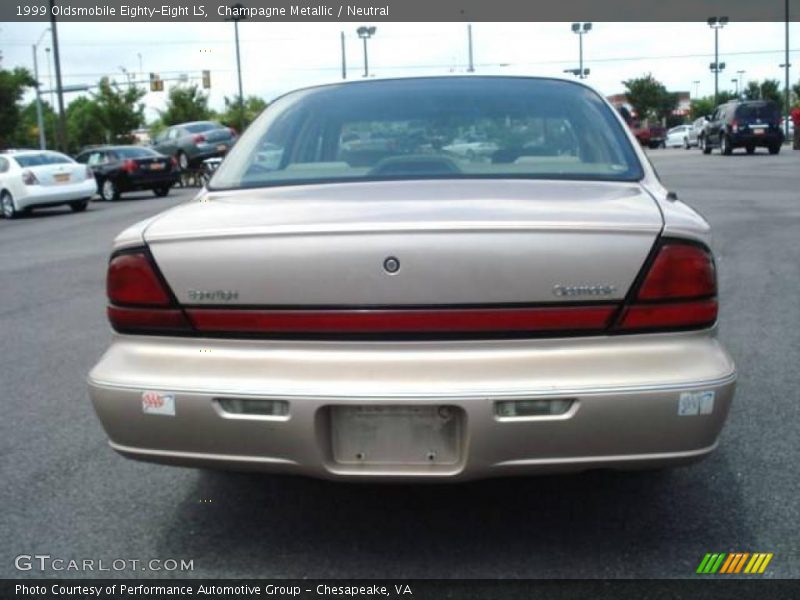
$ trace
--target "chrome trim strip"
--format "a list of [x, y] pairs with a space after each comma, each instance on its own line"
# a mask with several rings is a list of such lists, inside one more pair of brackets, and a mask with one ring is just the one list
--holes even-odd
[[[468, 390], [446, 393], [431, 393], [363, 395], [350, 394], [332, 395], [294, 394], [276, 393], [239, 389], [199, 389], [168, 387], [160, 388], [147, 385], [147, 389], [197, 395], [220, 396], [234, 395], [251, 397], [292, 400], [306, 399], [333, 402], [346, 399], [351, 400], [415, 399], [421, 400], [498, 399], [520, 399], [546, 397], [579, 396], [626, 393], [667, 392], [699, 388], [720, 387], [734, 383], [737, 379], [737, 372], [733, 371], [727, 375], [716, 379], [664, 384], [652, 384], [632, 386], [613, 386], [582, 388], [555, 388], [543, 390], [481, 391]], [[142, 391], [144, 386], [114, 383], [95, 379], [88, 377], [86, 382], [91, 386], [112, 389]]]
[[182, 459], [247, 462], [258, 464], [293, 465], [300, 465], [296, 461], [281, 458], [248, 456], [238, 455], [224, 455], [204, 453], [171, 451], [167, 450], [155, 450], [131, 447], [117, 444], [109, 440], [108, 443], [111, 448], [116, 451], [125, 454]]

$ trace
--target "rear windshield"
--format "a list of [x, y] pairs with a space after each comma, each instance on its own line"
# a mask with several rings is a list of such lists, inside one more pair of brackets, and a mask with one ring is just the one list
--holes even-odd
[[16, 155], [12, 157], [21, 167], [30, 167], [68, 163], [73, 163], [72, 159], [64, 155], [53, 152], [43, 152], [40, 153], [20, 155]]
[[222, 126], [213, 122], [199, 122], [183, 126], [189, 133], [198, 133], [214, 129], [220, 128]]
[[126, 147], [122, 148], [115, 148], [111, 151], [119, 158], [124, 159], [151, 158], [159, 156], [159, 154], [150, 149], [142, 147]]
[[597, 93], [581, 85], [552, 79], [456, 77], [378, 81], [321, 87], [292, 93], [276, 101], [251, 125], [209, 183], [212, 189], [370, 180], [440, 178], [546, 178], [602, 180], [636, 180], [642, 177], [641, 166], [616, 114]]
[[740, 119], [760, 119], [764, 121], [771, 121], [780, 119], [778, 107], [775, 103], [758, 103], [754, 104], [743, 104], [736, 108], [736, 117]]

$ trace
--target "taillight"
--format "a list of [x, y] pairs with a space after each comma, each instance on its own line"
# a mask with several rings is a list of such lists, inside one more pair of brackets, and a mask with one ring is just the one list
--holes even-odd
[[33, 172], [29, 170], [25, 170], [22, 174], [22, 180], [25, 185], [38, 185], [39, 181]]
[[114, 330], [122, 332], [189, 330], [190, 327], [181, 310], [173, 304], [171, 296], [165, 284], [159, 276], [148, 255], [143, 252], [134, 252], [114, 256], [109, 263], [106, 284], [109, 302], [108, 317]]
[[198, 144], [206, 141], [206, 137], [201, 134], [197, 134], [193, 136], [193, 143]]
[[87, 166], [85, 172], [85, 178], [86, 180], [94, 178], [94, 176], [93, 172], [90, 167]]
[[716, 321], [718, 308], [715, 265], [710, 252], [701, 246], [681, 241], [665, 241], [661, 245], [632, 299], [623, 309], [616, 330], [638, 330], [694, 328], [707, 327]]
[[739, 124], [738, 123], [736, 120], [733, 120], [731, 124], [732, 131], [735, 133], [738, 131]]
[[135, 160], [131, 159], [127, 159], [122, 163], [121, 168], [122, 170], [128, 173], [132, 173], [136, 170], [138, 166]]

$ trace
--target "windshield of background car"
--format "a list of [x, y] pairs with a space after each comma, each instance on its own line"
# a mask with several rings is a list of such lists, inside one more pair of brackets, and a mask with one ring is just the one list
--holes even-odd
[[210, 122], [200, 122], [182, 126], [185, 130], [191, 133], [199, 133], [210, 130], [215, 129], [222, 128], [218, 123]]
[[549, 79], [464, 77], [460, 78], [391, 80], [318, 87], [293, 93], [276, 100], [247, 130], [212, 178], [209, 189], [225, 189], [315, 183], [434, 178], [543, 178], [625, 181], [639, 180], [644, 173], [622, 124], [614, 112], [597, 93], [579, 84]]
[[773, 103], [757, 103], [753, 104], [743, 104], [736, 108], [736, 117], [743, 120], [755, 120], [759, 119], [763, 121], [776, 121], [780, 119], [779, 111], [777, 105]]
[[157, 152], [146, 148], [138, 147], [125, 147], [123, 148], [115, 148], [112, 152], [120, 159], [150, 158], [160, 156]]
[[16, 155], [12, 157], [22, 168], [49, 165], [68, 163], [72, 163], [74, 161], [66, 156], [58, 153], [50, 152], [44, 152], [32, 154]]

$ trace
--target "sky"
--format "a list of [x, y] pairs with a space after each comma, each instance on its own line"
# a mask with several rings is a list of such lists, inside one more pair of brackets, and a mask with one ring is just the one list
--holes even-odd
[[[60, 23], [58, 27], [64, 85], [94, 83], [104, 75], [125, 83], [124, 69], [136, 79], [146, 79], [154, 71], [164, 79], [185, 76], [198, 83], [203, 69], [211, 70], [210, 105], [218, 111], [224, 107], [224, 97], [237, 94], [234, 30], [233, 23], [131, 23]], [[714, 34], [705, 23], [624, 23], [596, 22], [584, 39], [584, 66], [592, 70], [587, 82], [607, 96], [624, 90], [621, 81], [650, 72], [672, 91], [689, 91], [693, 96], [713, 94], [714, 78], [708, 67], [713, 60]], [[368, 23], [274, 23], [247, 21], [240, 23], [240, 43], [244, 94], [270, 99], [295, 88], [341, 80], [340, 32], [346, 32], [347, 79], [363, 78], [363, 49], [355, 28]], [[570, 23], [472, 23], [475, 74], [499, 74], [564, 76], [564, 69], [578, 67], [578, 36], [571, 32]], [[468, 64], [467, 23], [379, 23], [368, 48], [371, 77], [388, 77], [465, 73]], [[742, 80], [773, 78], [784, 81], [784, 23], [730, 23], [719, 33], [720, 61], [727, 65], [720, 77], [720, 89], [735, 90], [738, 71], [743, 70]], [[33, 70], [33, 47], [47, 27], [47, 23], [0, 23], [0, 48], [3, 68], [22, 66]], [[792, 84], [800, 80], [800, 23], [790, 23], [792, 77]], [[47, 47], [51, 44], [49, 32], [38, 47], [39, 77], [44, 90], [49, 88]], [[149, 92], [145, 98], [147, 120], [155, 120], [167, 94]], [[67, 94], [67, 102], [77, 94]]]

